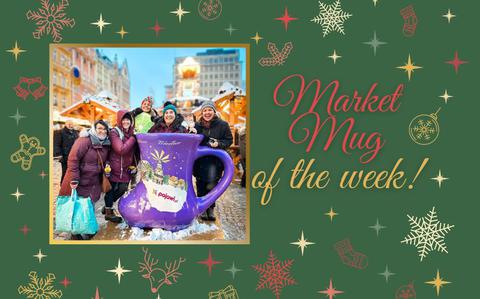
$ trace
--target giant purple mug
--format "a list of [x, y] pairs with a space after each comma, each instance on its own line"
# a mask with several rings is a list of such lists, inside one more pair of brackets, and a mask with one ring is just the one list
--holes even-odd
[[[136, 134], [140, 150], [141, 159], [138, 166], [138, 173], [140, 180], [135, 188], [126, 193], [119, 201], [119, 211], [129, 226], [144, 228], [161, 228], [171, 231], [177, 231], [189, 226], [195, 217], [202, 213], [222, 195], [229, 185], [233, 177], [234, 167], [231, 157], [225, 151], [199, 146], [204, 136], [202, 135], [167, 133], [154, 133], [150, 134]], [[218, 184], [206, 195], [202, 197], [197, 197], [192, 184], [192, 172], [195, 160], [208, 155], [217, 156], [224, 165], [224, 174]]]

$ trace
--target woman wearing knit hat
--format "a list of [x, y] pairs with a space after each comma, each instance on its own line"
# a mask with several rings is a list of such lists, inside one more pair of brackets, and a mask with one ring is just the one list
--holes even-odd
[[181, 124], [184, 120], [183, 116], [177, 112], [176, 108], [171, 102], [167, 101], [164, 105], [161, 116], [154, 119], [154, 124], [148, 132], [149, 133], [187, 133], [187, 129]]
[[134, 109], [129, 113], [134, 117], [135, 129], [135, 133], [147, 133], [153, 125], [152, 117], [157, 117], [158, 113], [152, 108], [153, 104], [153, 97], [149, 96], [143, 99], [141, 103], [141, 107]]
[[[198, 134], [202, 134], [204, 137], [201, 143], [202, 146], [208, 146], [217, 149], [227, 150], [233, 142], [233, 139], [229, 124], [219, 118], [216, 114], [216, 110], [214, 102], [210, 101], [204, 101], [201, 106], [201, 115], [199, 120], [195, 125]], [[224, 169], [223, 164], [219, 159], [213, 156], [206, 156], [196, 160], [194, 167], [194, 175], [196, 179], [197, 195], [199, 197], [206, 195], [216, 186], [222, 175]], [[202, 220], [215, 221], [214, 210], [215, 204], [212, 204], [201, 216]]]

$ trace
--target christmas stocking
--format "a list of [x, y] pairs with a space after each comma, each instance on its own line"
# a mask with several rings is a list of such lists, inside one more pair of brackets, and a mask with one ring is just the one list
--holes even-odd
[[414, 35], [415, 33], [417, 22], [417, 18], [416, 14], [412, 5], [410, 5], [400, 11], [400, 13], [402, 16], [404, 20], [403, 32], [405, 36], [410, 37]]
[[341, 259], [344, 264], [358, 269], [363, 269], [367, 267], [368, 263], [368, 259], [366, 255], [362, 253], [357, 252], [353, 249], [351, 245], [350, 240], [346, 239], [335, 243], [334, 247]]

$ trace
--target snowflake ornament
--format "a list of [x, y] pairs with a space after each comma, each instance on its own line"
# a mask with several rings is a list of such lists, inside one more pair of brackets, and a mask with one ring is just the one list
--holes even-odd
[[320, 1], [319, 2], [320, 11], [319, 15], [314, 17], [311, 21], [322, 26], [323, 30], [323, 37], [334, 31], [341, 33], [345, 35], [344, 28], [344, 23], [352, 14], [347, 13], [342, 10], [340, 0], [336, 0], [333, 4], [326, 4]]
[[293, 264], [294, 260], [288, 260], [281, 262], [276, 258], [272, 251], [270, 251], [268, 260], [266, 263], [252, 266], [255, 271], [259, 273], [259, 281], [256, 290], [264, 289], [266, 288], [271, 290], [276, 297], [276, 299], [280, 299], [280, 294], [282, 290], [285, 286], [292, 285], [297, 283], [290, 275], [290, 269]]
[[406, 215], [408, 216], [411, 228], [410, 233], [401, 242], [402, 244], [413, 245], [417, 247], [421, 262], [431, 251], [436, 251], [448, 253], [444, 238], [447, 233], [455, 226], [453, 225], [441, 223], [437, 218], [435, 208], [434, 206], [427, 216], [419, 218], [414, 216]]
[[30, 281], [27, 286], [22, 286], [22, 285], [18, 287], [18, 293], [21, 295], [26, 295], [26, 298], [43, 299], [61, 298], [63, 294], [61, 290], [54, 289], [55, 274], [50, 273], [44, 278], [39, 278], [36, 271], [31, 271], [29, 274]]
[[428, 145], [434, 142], [438, 138], [440, 131], [440, 126], [438, 120], [438, 113], [440, 110], [439, 108], [435, 113], [429, 114], [422, 114], [418, 115], [410, 122], [409, 129], [409, 134], [412, 140], [416, 143], [420, 145]]
[[66, 27], [73, 28], [75, 24], [75, 20], [66, 16], [65, 10], [69, 5], [68, 0], [61, 0], [56, 6], [54, 3], [50, 4], [50, 0], [41, 0], [41, 7], [37, 11], [33, 11], [29, 10], [26, 14], [27, 19], [35, 21], [35, 24], [37, 27], [33, 33], [34, 38], [39, 39], [44, 35], [51, 35], [54, 42], [60, 42], [63, 38], [60, 32]]

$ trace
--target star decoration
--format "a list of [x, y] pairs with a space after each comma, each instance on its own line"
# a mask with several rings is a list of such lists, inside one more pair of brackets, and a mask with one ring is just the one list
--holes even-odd
[[155, 33], [157, 38], [158, 36], [160, 31], [165, 29], [163, 27], [159, 26], [158, 21], [158, 19], [155, 20], [155, 25], [153, 27], [149, 27], [149, 29], [153, 30]]
[[34, 254], [33, 257], [36, 257], [38, 259], [39, 263], [41, 263], [43, 258], [47, 257], [47, 255], [44, 255], [41, 250], [40, 248], [38, 252], [35, 256]]
[[234, 261], [231, 267], [231, 268], [226, 269], [225, 271], [231, 272], [233, 279], [235, 279], [235, 274], [240, 271], [244, 271], [241, 269], [236, 268], [235, 263]]
[[340, 0], [336, 0], [333, 4], [326, 4], [319, 1], [320, 12], [319, 15], [315, 16], [311, 21], [322, 26], [323, 32], [323, 38], [331, 32], [335, 31], [345, 35], [344, 28], [344, 22], [352, 16], [352, 14], [347, 13], [342, 10]]
[[443, 285], [451, 283], [451, 282], [443, 280], [444, 279], [440, 277], [439, 271], [437, 268], [436, 278], [435, 276], [434, 280], [425, 282], [426, 284], [430, 284], [434, 286], [436, 289], [437, 296], [439, 296], [441, 286], [442, 288], [443, 286]]
[[123, 39], [125, 34], [127, 34], [130, 32], [125, 31], [123, 26], [121, 26], [121, 30], [117, 32], [116, 33], [122, 36], [120, 37]]
[[197, 262], [197, 263], [206, 265], [208, 268], [209, 275], [211, 275], [211, 272], [214, 265], [222, 263], [221, 261], [217, 261], [212, 258], [211, 252], [209, 249], [209, 254], [207, 259], [202, 261]]
[[232, 27], [232, 24], [230, 24], [228, 28], [225, 28], [226, 31], [229, 32], [230, 37], [234, 31], [239, 30], [237, 29]]
[[412, 63], [410, 54], [409, 54], [407, 63], [403, 66], [400, 66], [396, 68], [401, 69], [406, 70], [404, 71], [408, 73], [408, 80], [412, 79], [411, 78], [411, 75], [413, 71], [417, 69], [421, 69], [422, 68], [421, 66], [417, 66]]
[[451, 98], [454, 96], [450, 96], [447, 91], [448, 90], [445, 90], [443, 95], [439, 96], [439, 97], [444, 99], [446, 105], [447, 103], [450, 97]]
[[319, 291], [317, 292], [320, 293], [324, 294], [330, 298], [328, 299], [332, 299], [335, 295], [343, 293], [343, 291], [337, 290], [333, 287], [332, 279], [330, 279], [329, 287], [325, 290]]
[[45, 173], [45, 172], [43, 169], [39, 175], [42, 179], [42, 180], [49, 174]]
[[449, 8], [447, 14], [443, 15], [443, 17], [447, 18], [448, 22], [449, 23], [450, 23], [452, 18], [456, 17], [456, 15], [452, 14], [450, 10]]
[[296, 20], [298, 20], [298, 18], [296, 18], [289, 16], [287, 7], [285, 7], [284, 14], [282, 17], [275, 18], [275, 20], [278, 20], [284, 23], [285, 31], [288, 31], [288, 26], [289, 22]]
[[252, 267], [259, 275], [259, 281], [256, 290], [266, 289], [270, 289], [277, 299], [279, 299], [282, 289], [287, 286], [297, 284], [297, 283], [293, 277], [291, 277], [290, 269], [295, 261], [288, 259], [290, 260], [282, 261], [278, 260], [272, 251], [270, 251], [268, 260], [264, 264], [252, 265]]
[[376, 35], [376, 31], [374, 31], [374, 35], [371, 41], [367, 42], [363, 42], [363, 44], [369, 45], [373, 48], [374, 56], [376, 56], [376, 51], [379, 46], [387, 44], [386, 42], [383, 42], [378, 39]]
[[418, 217], [407, 215], [411, 227], [408, 235], [401, 242], [402, 244], [413, 245], [416, 247], [421, 261], [433, 250], [445, 253], [448, 253], [446, 244], [445, 243], [445, 235], [450, 232], [451, 229], [455, 227], [454, 225], [446, 224], [439, 222], [434, 206], [431, 211], [424, 217]]
[[28, 50], [21, 49], [18, 45], [17, 41], [15, 41], [15, 46], [11, 49], [5, 51], [12, 53], [12, 55], [14, 55], [16, 61], [18, 60], [18, 56], [22, 53], [27, 51]]
[[95, 25], [99, 28], [100, 34], [104, 33], [103, 32], [103, 28], [106, 26], [112, 24], [104, 21], [103, 16], [104, 15], [100, 14], [100, 18], [95, 22], [90, 23], [90, 24]]
[[19, 191], [18, 187], [17, 186], [16, 192], [11, 194], [12, 196], [16, 197], [17, 203], [19, 202], [19, 198], [24, 195], [26, 195], [20, 192]]
[[176, 14], [176, 16], [177, 14], [180, 24], [182, 20], [182, 16], [186, 14], [190, 13], [190, 11], [187, 11], [183, 10], [181, 3], [182, 2], [179, 2], [179, 6], [176, 11], [172, 11], [169, 13]]
[[24, 225], [22, 228], [18, 229], [26, 236], [31, 229], [25, 224]]
[[450, 178], [444, 177], [443, 176], [441, 172], [441, 170], [439, 170], [438, 175], [436, 177], [430, 178], [433, 180], [437, 181], [437, 182], [439, 186], [440, 189], [442, 185], [442, 182], [449, 179]]
[[8, 117], [12, 118], [16, 120], [17, 127], [19, 125], [19, 121], [24, 118], [26, 118], [26, 116], [24, 116], [19, 113], [19, 109], [17, 108], [16, 114]]
[[338, 215], [340, 215], [334, 211], [333, 208], [334, 207], [331, 207], [329, 212], [324, 214], [325, 215], [330, 217], [331, 222], [333, 222], [333, 218]]
[[304, 254], [304, 249], [309, 245], [316, 244], [312, 242], [308, 242], [304, 237], [304, 233], [302, 229], [301, 236], [301, 237], [297, 242], [293, 242], [289, 244], [296, 245], [301, 249], [301, 253], [303, 257]]
[[92, 299], [101, 299], [99, 292], [98, 287], [96, 288], [95, 297]]
[[335, 49], [333, 53], [333, 54], [329, 56], [328, 57], [332, 59], [334, 63], [335, 65], [336, 63], [336, 61], [337, 59], [343, 57], [338, 55], [337, 54]]
[[258, 42], [262, 39], [264, 38], [260, 36], [259, 35], [257, 31], [256, 34], [254, 37], [251, 37], [252, 40], [255, 40], [257, 45], [258, 45]]
[[68, 287], [68, 284], [69, 286], [72, 282], [68, 280], [68, 279], [65, 275], [64, 280], [63, 279], [60, 283], [66, 288]]
[[378, 238], [379, 234], [380, 230], [386, 228], [386, 226], [382, 226], [379, 222], [378, 217], [376, 223], [376, 224], [372, 226], [369, 226], [369, 228], [371, 228], [375, 230]]
[[458, 56], [458, 51], [455, 51], [454, 58], [454, 59], [450, 61], [446, 61], [447, 64], [451, 64], [454, 68], [455, 71], [458, 75], [458, 70], [460, 65], [468, 63], [468, 61], [464, 61], [459, 59]]
[[119, 257], [117, 267], [113, 269], [109, 270], [106, 271], [108, 272], [115, 273], [116, 277], [117, 276], [119, 284], [120, 284], [121, 280], [121, 276], [122, 277], [124, 273], [131, 272], [131, 270], [124, 269], [122, 265], [121, 264], [120, 258]]
[[387, 283], [388, 283], [389, 277], [394, 275], [397, 273], [390, 272], [388, 268], [388, 265], [386, 265], [385, 271], [381, 273], [377, 273], [380, 275], [384, 276]]

